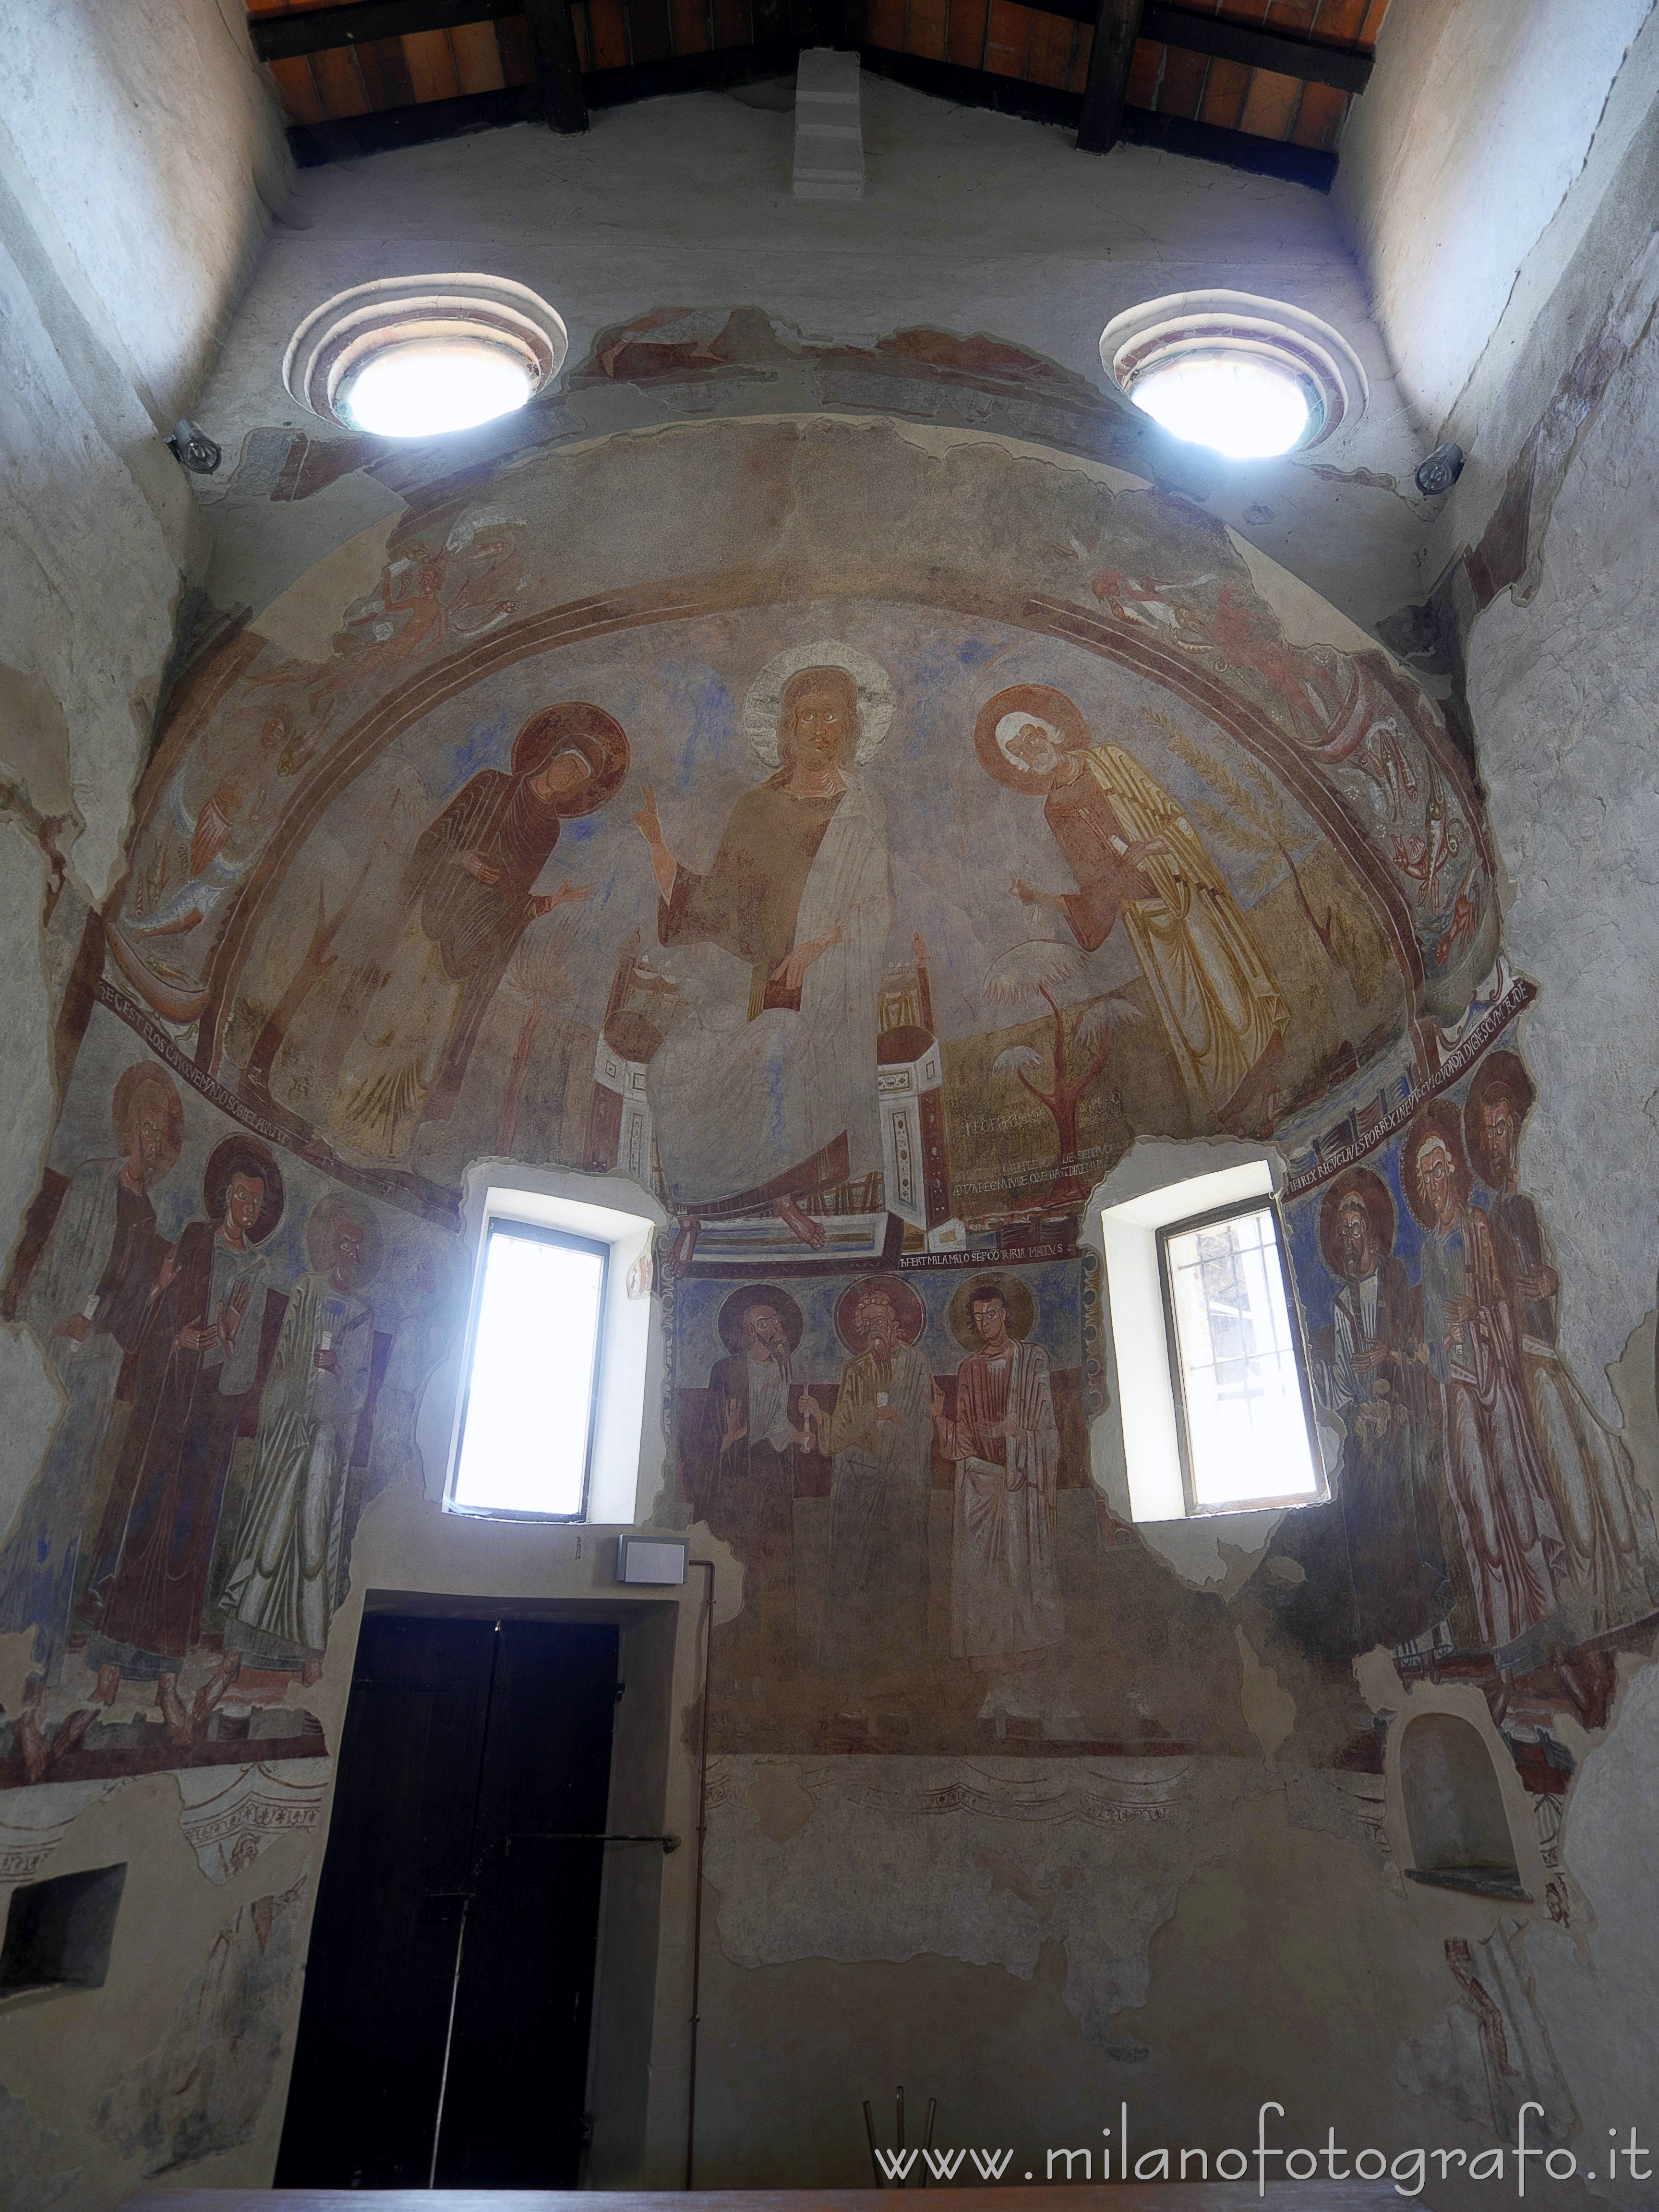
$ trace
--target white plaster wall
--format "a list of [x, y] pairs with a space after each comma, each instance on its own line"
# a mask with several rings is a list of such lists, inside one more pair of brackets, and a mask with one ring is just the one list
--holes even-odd
[[[1554, 1929], [1535, 1926], [1528, 1934], [1528, 1953], [1545, 2020], [1583, 2124], [1579, 2151], [1582, 2165], [1594, 2172], [1612, 2129], [1624, 2144], [1633, 2124], [1642, 2142], [1654, 2142], [1652, 2000], [1659, 1970], [1659, 1916], [1651, 1875], [1652, 1840], [1659, 1818], [1659, 1670], [1648, 1669], [1629, 1686], [1613, 1738], [1589, 1754], [1571, 1797], [1562, 1836], [1564, 1856], [1590, 1907], [1594, 1922], [1581, 1949]], [[1623, 2172], [1613, 2184], [1602, 2163], [1589, 2193], [1634, 2209], [1651, 2202], [1652, 2191]]]
[[1503, 315], [1520, 270], [1583, 167], [1627, 49], [1650, 11], [1648, 0], [1395, 0], [1379, 37], [1375, 76], [1346, 124], [1334, 203], [1364, 273], [1404, 389], [1431, 446], [1446, 433], [1460, 396]]
[[22, 162], [46, 200], [89, 289], [104, 305], [132, 366], [169, 423], [191, 398], [262, 248], [269, 216], [286, 198], [289, 166], [278, 112], [265, 73], [253, 64], [242, 6], [211, 0], [0, 0], [0, 115]]
[[[76, 870], [94, 896], [106, 890], [118, 866], [131, 787], [144, 758], [160, 680], [173, 638], [173, 611], [187, 555], [192, 507], [176, 504], [177, 487], [163, 477], [155, 505], [116, 447], [143, 441], [131, 406], [113, 397], [114, 421], [93, 394], [84, 397], [50, 328], [52, 302], [41, 302], [18, 262], [0, 240], [0, 331], [3, 331], [7, 403], [0, 419], [0, 463], [5, 493], [0, 506], [0, 662], [44, 684], [52, 705], [50, 735], [24, 728], [22, 703], [14, 696], [9, 728], [0, 733], [0, 757], [27, 774], [36, 809], [51, 813], [71, 804], [85, 825], [75, 852]], [[163, 448], [161, 459], [176, 477], [181, 473]]]
[[[1070, 131], [951, 106], [882, 79], [866, 78], [862, 89], [867, 185], [859, 203], [798, 202], [790, 193], [793, 116], [709, 92], [594, 112], [589, 134], [566, 139], [528, 125], [304, 172], [201, 405], [228, 450], [254, 427], [287, 425], [331, 434], [282, 390], [282, 353], [301, 318], [332, 293], [370, 278], [447, 270], [488, 270], [529, 284], [554, 303], [570, 327], [572, 364], [583, 361], [598, 331], [666, 305], [697, 309], [717, 333], [721, 308], [757, 305], [818, 341], [866, 345], [896, 330], [926, 325], [1028, 346], [1104, 389], [1097, 340], [1108, 319], [1137, 301], [1187, 289], [1226, 286], [1291, 301], [1337, 326], [1359, 352], [1372, 387], [1364, 421], [1299, 459], [1217, 465], [1206, 506], [1362, 623], [1419, 589], [1419, 506], [1376, 482], [1334, 485], [1315, 468], [1407, 483], [1419, 448], [1328, 198], [1303, 187], [1127, 145], [1103, 161], [1079, 156]], [[310, 559], [376, 518], [348, 482], [296, 507], [231, 514], [222, 494], [216, 598], [247, 598], [252, 579], [235, 555], [239, 539], [283, 538], [286, 582]]]
[[[61, 971], [86, 899], [100, 899], [118, 873], [132, 789], [146, 755], [183, 586], [205, 568], [208, 533], [185, 477], [162, 444], [161, 428], [189, 403], [264, 235], [264, 203], [283, 187], [288, 159], [276, 110], [216, 0], [131, 0], [131, 5], [0, 1], [0, 971], [6, 981], [0, 1028], [0, 1252], [9, 1247], [37, 1182], [54, 1103], [52, 1039]], [[0, 1520], [8, 1520], [57, 1413], [57, 1395], [31, 1339], [0, 1330], [0, 1400], [8, 1413], [0, 1453]], [[43, 817], [58, 818], [55, 844], [68, 855], [71, 884], [50, 941], [41, 922], [48, 871], [36, 834]]]
[[1501, 593], [1476, 627], [1469, 647], [1469, 685], [1494, 829], [1516, 887], [1506, 929], [1510, 959], [1542, 985], [1525, 1040], [1529, 1063], [1545, 1099], [1563, 1102], [1528, 1131], [1524, 1170], [1558, 1245], [1566, 1346], [1588, 1386], [1615, 1413], [1601, 1376], [1654, 1299], [1659, 1242], [1659, 1055], [1656, 1055], [1655, 976], [1659, 960], [1659, 370], [1650, 336], [1618, 377], [1589, 426], [1554, 506], [1540, 594], [1524, 609]]
[[[1659, 393], [1652, 209], [1659, 166], [1659, 19], [1649, 17], [1613, 88], [1585, 167], [1521, 265], [1500, 325], [1463, 401], [1473, 431], [1469, 467], [1435, 524], [1436, 563], [1481, 537], [1510, 468], [1571, 364], [1615, 310], [1626, 356], [1598, 403], [1568, 427], [1565, 473], [1534, 490], [1532, 543], [1540, 581], [1524, 605], [1505, 590], [1475, 620], [1467, 646], [1468, 695], [1494, 834], [1513, 882], [1504, 933], [1509, 959], [1541, 984], [1524, 1045], [1545, 1102], [1527, 1133], [1521, 1172], [1551, 1231], [1565, 1287], [1561, 1312], [1565, 1350], [1605, 1418], [1650, 1436], [1656, 1418], [1651, 1320], [1659, 1257], [1659, 1046], [1656, 1046], [1654, 976], [1659, 966]], [[1549, 2043], [1583, 2124], [1576, 2143], [1591, 2195], [1635, 2206], [1652, 2194], [1626, 2175], [1611, 2184], [1601, 2152], [1611, 2126], [1651, 2141], [1652, 1989], [1659, 1949], [1650, 1871], [1659, 1753], [1659, 1672], [1629, 1657], [1612, 1728], [1587, 1753], [1567, 1806], [1561, 1861], [1577, 1887], [1571, 1934], [1539, 1921], [1527, 1931], [1525, 1954]], [[1600, 9], [1571, 11], [1581, 27], [1599, 28]]]

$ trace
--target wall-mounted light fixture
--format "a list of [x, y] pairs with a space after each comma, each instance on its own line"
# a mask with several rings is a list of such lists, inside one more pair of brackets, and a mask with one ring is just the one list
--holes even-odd
[[568, 351], [567, 330], [558, 313], [529, 289], [507, 279], [464, 272], [380, 280], [338, 294], [314, 310], [296, 330], [283, 358], [283, 379], [291, 396], [318, 415], [348, 428], [393, 438], [424, 437], [474, 427], [517, 410], [553, 380]]
[[198, 424], [182, 417], [165, 442], [177, 461], [190, 472], [208, 475], [216, 472], [222, 460], [222, 449]]
[[1369, 397], [1365, 374], [1352, 347], [1329, 325], [1290, 304], [1222, 289], [1172, 295], [1144, 303], [1114, 319], [1103, 333], [1099, 349], [1105, 371], [1130, 399], [1174, 435], [1237, 459], [1268, 458], [1319, 443], [1360, 417]]
[[1438, 496], [1447, 492], [1458, 479], [1465, 464], [1465, 454], [1460, 444], [1449, 441], [1437, 447], [1420, 462], [1413, 475], [1418, 489], [1425, 496]]

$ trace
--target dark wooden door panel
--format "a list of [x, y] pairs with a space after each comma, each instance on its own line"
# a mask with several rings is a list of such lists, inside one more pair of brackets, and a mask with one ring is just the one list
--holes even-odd
[[364, 1617], [310, 1948], [276, 2186], [419, 2187], [428, 2184], [465, 1900], [473, 1889], [474, 1825], [495, 1644], [494, 1621]]
[[438, 2154], [437, 2186], [561, 2188], [575, 2185], [580, 2154], [604, 1845], [551, 1838], [601, 1834], [606, 1826], [619, 1632], [611, 1626], [507, 1621], [501, 1626], [479, 1795], [477, 1895], [467, 1929]]

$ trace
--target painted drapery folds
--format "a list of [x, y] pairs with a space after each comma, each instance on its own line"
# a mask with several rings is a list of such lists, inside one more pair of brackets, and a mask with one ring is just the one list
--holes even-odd
[[139, 804], [126, 876], [88, 933], [64, 1015], [62, 1115], [8, 1292], [63, 1397], [40, 1468], [0, 1538], [0, 1632], [28, 1638], [26, 1697], [0, 1743], [6, 1785], [319, 1753], [307, 1703], [348, 1586], [357, 1522], [389, 1483], [437, 1488], [414, 1443], [419, 1396], [458, 1325], [460, 1180], [480, 1157], [630, 1176], [662, 1200], [671, 1479], [655, 1516], [708, 1526], [744, 1569], [742, 1607], [714, 1636], [718, 1749], [968, 1753], [1012, 1741], [1093, 1753], [1247, 1750], [1231, 1614], [1141, 1540], [1104, 1485], [1110, 1360], [1084, 1202], [1139, 1136], [1270, 1139], [1291, 1163], [1285, 1208], [1334, 1495], [1280, 1524], [1271, 1573], [1229, 1595], [1310, 1716], [1309, 1759], [1333, 1759], [1363, 1723], [1349, 1663], [1380, 1644], [1403, 1669], [1463, 1670], [1524, 1719], [1533, 1681], [1600, 1716], [1615, 1645], [1659, 1610], [1650, 1475], [1565, 1356], [1547, 1217], [1526, 1187], [1524, 1132], [1536, 1100], [1518, 1035], [1530, 988], [1503, 971], [1487, 831], [1463, 750], [1405, 672], [1188, 504], [980, 435], [933, 442], [888, 423], [712, 422], [547, 453], [417, 499], [256, 614], [227, 617], [182, 676]]

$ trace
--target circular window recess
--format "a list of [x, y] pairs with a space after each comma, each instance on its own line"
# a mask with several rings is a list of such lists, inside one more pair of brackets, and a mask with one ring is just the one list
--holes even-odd
[[471, 272], [380, 280], [338, 294], [313, 312], [295, 331], [283, 359], [283, 382], [292, 396], [313, 412], [346, 428], [394, 438], [419, 438], [471, 428], [516, 410], [551, 381], [568, 352], [568, 331], [557, 313], [531, 289], [507, 280]]
[[1218, 289], [1173, 295], [1145, 303], [1114, 319], [1099, 341], [1103, 367], [1128, 398], [1173, 434], [1235, 459], [1267, 458], [1318, 444], [1362, 416], [1368, 398], [1368, 383], [1358, 356], [1338, 332], [1312, 315], [1285, 303]]

